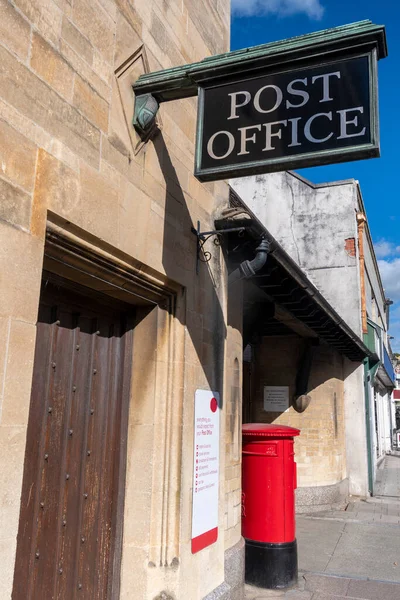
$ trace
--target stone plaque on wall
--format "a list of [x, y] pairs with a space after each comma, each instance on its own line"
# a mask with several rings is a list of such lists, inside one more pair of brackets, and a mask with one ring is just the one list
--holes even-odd
[[284, 412], [289, 409], [289, 386], [264, 386], [264, 411], [269, 412]]

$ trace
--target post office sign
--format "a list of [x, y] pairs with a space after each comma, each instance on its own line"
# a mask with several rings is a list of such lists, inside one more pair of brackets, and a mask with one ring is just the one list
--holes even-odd
[[202, 86], [199, 90], [199, 101], [195, 175], [201, 182], [346, 161], [379, 156], [379, 137], [377, 95], [377, 61], [376, 50], [364, 54], [296, 69], [286, 70], [262, 76], [252, 77], [218, 85]]

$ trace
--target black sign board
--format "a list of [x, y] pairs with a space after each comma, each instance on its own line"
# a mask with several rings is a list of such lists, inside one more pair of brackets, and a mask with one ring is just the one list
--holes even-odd
[[275, 73], [223, 84], [200, 88], [199, 101], [195, 175], [201, 181], [208, 181], [359, 159], [379, 156], [378, 116], [377, 111], [377, 55], [373, 52], [339, 61], [332, 61], [306, 68]]

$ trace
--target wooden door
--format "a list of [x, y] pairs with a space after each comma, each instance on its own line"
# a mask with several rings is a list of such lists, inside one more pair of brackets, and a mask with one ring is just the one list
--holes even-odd
[[119, 560], [122, 529], [123, 490], [126, 453], [125, 443], [129, 393], [132, 335], [130, 315], [115, 309], [113, 305], [86, 298], [66, 289], [47, 283], [41, 295], [25, 459], [13, 594], [13, 600], [72, 600], [79, 598], [90, 600], [118, 598]]

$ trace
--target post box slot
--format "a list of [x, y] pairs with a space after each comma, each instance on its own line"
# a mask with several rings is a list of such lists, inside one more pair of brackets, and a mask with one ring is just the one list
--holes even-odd
[[244, 451], [242, 452], [244, 455], [263, 456], [261, 457], [270, 456], [278, 456], [278, 450], [276, 446], [270, 446], [266, 447], [264, 452], [252, 452]]

